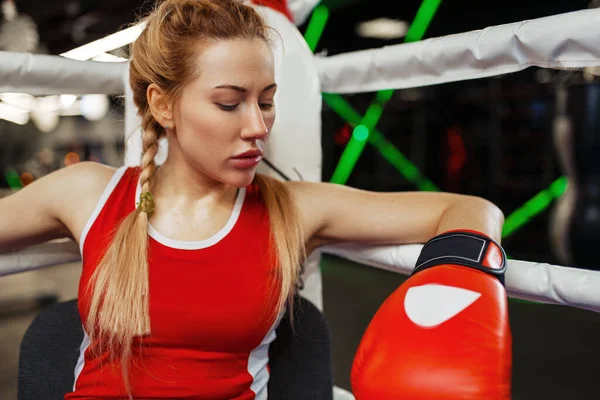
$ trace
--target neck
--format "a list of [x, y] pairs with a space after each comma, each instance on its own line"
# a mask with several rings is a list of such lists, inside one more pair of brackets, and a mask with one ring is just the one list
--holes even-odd
[[168, 157], [164, 164], [156, 170], [151, 191], [156, 196], [177, 197], [183, 200], [195, 201], [210, 198], [214, 200], [228, 199], [235, 195], [237, 188], [215, 180], [196, 170], [187, 163], [175, 157], [172, 158]]

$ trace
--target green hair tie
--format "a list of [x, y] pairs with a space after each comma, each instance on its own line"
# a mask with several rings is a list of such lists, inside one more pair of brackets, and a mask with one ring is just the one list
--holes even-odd
[[140, 196], [140, 200], [138, 204], [138, 207], [140, 212], [145, 212], [149, 217], [154, 211], [155, 206], [154, 203], [154, 199], [152, 193], [148, 192], [143, 192]]

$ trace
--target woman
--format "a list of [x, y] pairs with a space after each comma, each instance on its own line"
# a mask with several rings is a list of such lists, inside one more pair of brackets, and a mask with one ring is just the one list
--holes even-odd
[[[371, 193], [335, 185], [300, 182], [281, 183], [255, 173], [275, 118], [273, 99], [277, 89], [270, 41], [273, 36], [257, 12], [235, 0], [166, 0], [145, 19], [146, 28], [131, 49], [130, 81], [144, 130], [142, 167], [115, 169], [95, 163], [82, 163], [56, 171], [0, 202], [0, 249], [40, 242], [59, 237], [71, 237], [79, 243], [84, 261], [79, 291], [79, 307], [85, 331], [74, 389], [65, 399], [94, 398], [161, 398], [244, 399], [265, 398], [268, 379], [268, 349], [285, 308], [291, 308], [303, 256], [322, 244], [338, 241], [357, 241], [373, 243], [422, 243], [448, 229], [469, 228], [499, 240], [503, 217], [497, 207], [481, 198], [439, 193]], [[168, 140], [168, 155], [164, 164], [157, 169], [154, 160], [160, 138]]]

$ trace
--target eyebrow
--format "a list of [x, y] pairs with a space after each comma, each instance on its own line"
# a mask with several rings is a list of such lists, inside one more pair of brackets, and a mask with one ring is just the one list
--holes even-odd
[[[226, 85], [220, 85], [215, 87], [214, 89], [228, 89], [243, 93], [246, 93], [248, 90], [246, 88], [234, 85], [224, 84]], [[271, 83], [273, 84], [268, 85], [264, 88], [263, 88], [262, 92], [264, 92], [278, 86], [277, 85], [276, 83]]]

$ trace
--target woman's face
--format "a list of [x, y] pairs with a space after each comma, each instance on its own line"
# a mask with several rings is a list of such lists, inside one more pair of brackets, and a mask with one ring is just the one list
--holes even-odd
[[199, 76], [184, 88], [181, 96], [174, 106], [174, 121], [175, 129], [169, 135], [169, 158], [178, 153], [195, 169], [213, 180], [239, 187], [244, 187], [251, 183], [255, 173], [275, 118], [274, 98], [276, 87], [274, 80], [274, 61], [271, 49], [263, 40], [237, 39], [235, 40], [210, 42], [198, 57]]

